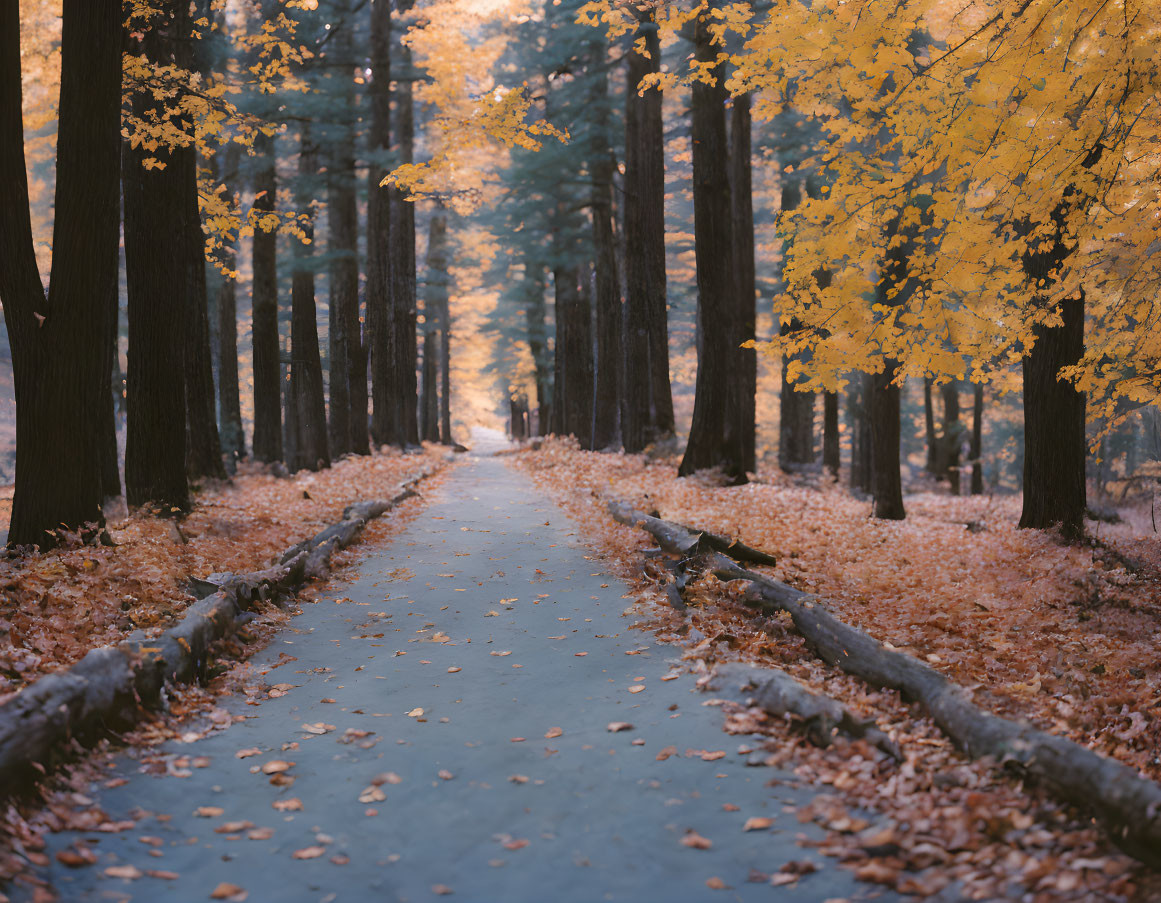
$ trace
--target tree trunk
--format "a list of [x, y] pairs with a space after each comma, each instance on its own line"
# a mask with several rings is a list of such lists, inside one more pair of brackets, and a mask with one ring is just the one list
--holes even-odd
[[433, 316], [429, 308], [425, 308], [425, 326], [422, 359], [422, 376], [420, 406], [420, 436], [424, 442], [439, 442], [439, 401], [437, 388], [438, 378], [438, 370], [437, 351], [439, 339], [438, 330], [430, 325], [429, 318]]
[[[795, 472], [814, 463], [814, 393], [796, 391], [789, 377], [789, 371], [793, 358], [783, 353], [781, 361], [780, 414], [779, 433], [779, 466], [785, 472]], [[781, 210], [785, 212], [794, 210], [800, 205], [804, 186], [802, 176], [796, 172], [782, 174]], [[785, 336], [801, 328], [801, 323], [795, 319], [781, 326], [780, 333]], [[789, 239], [784, 243], [783, 260], [789, 247]]]
[[961, 430], [958, 385], [957, 381], [950, 381], [941, 387], [944, 414], [943, 421], [943, 434], [944, 452], [942, 461], [943, 473], [948, 481], [952, 495], [960, 495], [960, 454]]
[[838, 479], [841, 463], [839, 431], [839, 408], [837, 392], [825, 392], [824, 397], [823, 459], [823, 467], [829, 471], [834, 479]]
[[[741, 342], [752, 341], [755, 337], [756, 303], [756, 275], [751, 163], [751, 96], [747, 93], [734, 97], [731, 117], [730, 160], [730, 180], [735, 277]], [[755, 431], [756, 427], [757, 357], [756, 348], [739, 349], [742, 368], [735, 380], [739, 397], [740, 423], [744, 470], [756, 473]]]
[[103, 343], [104, 362], [102, 368], [101, 400], [98, 415], [97, 440], [99, 447], [102, 499], [114, 498], [121, 495], [120, 460], [117, 439], [117, 413], [116, 409], [114, 371], [119, 369], [119, 328], [119, 285], [117, 280], [119, 260], [104, 274], [112, 277], [112, 284], [103, 290], [103, 299], [111, 296], [112, 302], [107, 305]]
[[542, 435], [551, 432], [551, 415], [552, 411], [551, 394], [550, 363], [548, 356], [545, 292], [545, 272], [542, 264], [533, 262], [526, 254], [524, 261], [523, 284], [525, 288], [525, 314], [529, 347], [534, 366], [537, 408], [538, 433]]
[[[236, 460], [246, 458], [246, 447], [241, 415], [238, 365], [236, 283], [233, 276], [223, 274], [218, 283], [216, 302], [218, 322], [218, 398], [221, 442], [224, 452]], [[232, 142], [225, 150], [224, 171], [216, 172], [216, 178], [222, 181], [238, 179], [240, 147]], [[222, 264], [232, 272], [237, 268], [236, 249], [233, 242], [224, 244], [221, 250]]]
[[[253, 449], [255, 458], [263, 463], [282, 460], [281, 385], [280, 347], [278, 320], [278, 287], [276, 254], [277, 234], [257, 228], [254, 234], [252, 245], [252, 351], [254, 398], [254, 430]], [[260, 135], [255, 141], [254, 149], [258, 160], [253, 185], [256, 193], [254, 208], [259, 214], [275, 210], [277, 188], [273, 138]]]
[[[427, 284], [425, 308], [429, 313], [427, 328], [429, 333], [438, 333], [438, 349], [433, 341], [434, 360], [438, 361], [438, 370], [432, 371], [432, 398], [438, 400], [435, 415], [430, 422], [431, 441], [439, 441], [446, 445], [452, 445], [450, 406], [450, 262], [447, 232], [447, 217], [440, 203], [430, 220], [427, 259]], [[425, 341], [425, 369], [427, 353]], [[437, 393], [436, 380], [440, 388]]]
[[[355, 129], [353, 121], [355, 102], [352, 74], [355, 62], [352, 50], [351, 33], [355, 26], [350, 20], [349, 0], [336, 0], [334, 16], [341, 24], [334, 31], [328, 56], [337, 68], [332, 71], [330, 96], [336, 106], [337, 121], [332, 124], [327, 139], [328, 247], [331, 263], [329, 273], [329, 416], [328, 429], [331, 454], [336, 458], [359, 450], [355, 433], [366, 434], [366, 368], [359, 370], [361, 335], [359, 316], [358, 212], [355, 181]], [[359, 381], [362, 385], [362, 406], [359, 410]], [[365, 452], [365, 434], [362, 443]]]
[[370, 5], [370, 75], [367, 91], [370, 109], [368, 136], [367, 291], [366, 311], [372, 399], [371, 438], [377, 447], [391, 442], [391, 411], [393, 402], [392, 361], [389, 261], [391, 250], [390, 235], [389, 190], [380, 184], [387, 173], [390, 153], [389, 134], [390, 110], [390, 54], [391, 32], [390, 5], [386, 0], [378, 0]]
[[[418, 444], [417, 335], [416, 263], [415, 244], [415, 210], [402, 191], [392, 185], [388, 190], [390, 252], [388, 259], [390, 326], [389, 330], [393, 388], [387, 400], [389, 406], [388, 443], [402, 447]], [[413, 162], [414, 125], [412, 56], [410, 48], [398, 39], [391, 51], [398, 57], [398, 75], [393, 81], [394, 118], [392, 128], [396, 146], [396, 163], [404, 164]], [[413, 0], [396, 0], [398, 15], [403, 16], [412, 10]], [[397, 29], [399, 38], [403, 37], [405, 29]]]
[[636, 87], [646, 75], [660, 72], [661, 52], [657, 26], [645, 11], [638, 11], [640, 25], [633, 40], [643, 40], [648, 58], [632, 49], [627, 52], [627, 81], [625, 123], [625, 191], [624, 208], [626, 246], [625, 361], [625, 421], [621, 427], [626, 451], [638, 452], [651, 442], [675, 432], [669, 367], [664, 211], [664, 141], [661, 92], [653, 87], [640, 96]]
[[103, 523], [98, 430], [108, 356], [104, 343], [111, 307], [116, 308], [118, 184], [120, 141], [121, 23], [120, 4], [109, 0], [65, 0], [63, 12], [53, 277], [49, 297], [45, 298], [33, 247], [23, 141], [18, 3], [8, 0], [0, 4], [0, 261], [0, 294], [12, 352], [17, 409], [16, 483], [8, 539], [10, 545], [54, 545], [61, 525], [71, 529]]
[[871, 490], [871, 474], [872, 468], [870, 410], [871, 375], [866, 373], [857, 373], [852, 376], [851, 389], [848, 395], [848, 408], [852, 431], [852, 450], [850, 474], [850, 485], [853, 490], [869, 494]]
[[608, 81], [606, 67], [607, 44], [602, 40], [590, 44], [590, 65], [594, 71], [589, 75], [593, 80], [591, 95], [592, 134], [589, 148], [590, 192], [593, 243], [595, 254], [596, 357], [595, 416], [593, 443], [597, 449], [614, 449], [618, 446], [624, 365], [622, 338], [624, 318], [617, 265], [612, 203], [613, 177], [617, 162], [609, 145]]
[[[732, 483], [746, 483], [741, 403], [737, 376], [745, 369], [740, 345], [741, 329], [733, 267], [733, 244], [725, 114], [727, 94], [724, 84], [724, 63], [709, 69], [716, 83], [695, 82], [692, 89], [692, 121], [695, 248], [698, 295], [698, 363], [693, 417], [686, 451], [678, 472], [683, 477], [705, 468], [719, 467]], [[698, 17], [694, 31], [696, 61], [707, 66], [716, 61], [720, 48], [712, 42], [708, 12]], [[709, 12], [719, 8], [717, 0], [710, 4]]]
[[558, 376], [560, 391], [559, 410], [560, 434], [575, 436], [583, 449], [593, 449], [593, 367], [592, 314], [587, 290], [582, 289], [576, 266], [556, 268], [554, 275], [558, 337], [557, 353], [559, 362]]
[[1070, 383], [1057, 378], [1061, 368], [1078, 363], [1084, 351], [1084, 299], [1083, 294], [1059, 303], [1063, 324], [1058, 327], [1036, 326], [1034, 347], [1023, 359], [1025, 434], [1024, 493], [1020, 527], [1046, 529], [1059, 524], [1065, 536], [1075, 538], [1083, 535], [1083, 521], [1086, 505], [1085, 466], [1085, 396]]
[[888, 359], [883, 371], [872, 375], [870, 398], [871, 444], [872, 471], [871, 476], [871, 490], [873, 498], [873, 516], [880, 519], [902, 520], [905, 516], [902, 494], [900, 460], [900, 388], [894, 381], [899, 369], [899, 361]]
[[[303, 227], [310, 245], [295, 241], [292, 281], [291, 365], [291, 394], [295, 413], [293, 470], [319, 470], [330, 466], [323, 378], [317, 326], [313, 253], [313, 213]], [[313, 140], [308, 122], [302, 122], [300, 133], [297, 206], [300, 212], [311, 211], [311, 182], [318, 172], [318, 150]]]
[[925, 470], [938, 480], [941, 474], [940, 457], [940, 444], [935, 425], [933, 397], [933, 379], [925, 376], [924, 383], [924, 402], [926, 457]]
[[984, 490], [982, 452], [982, 429], [984, 398], [983, 385], [978, 383], [973, 385], [973, 413], [971, 447], [972, 468], [971, 481], [971, 495], [977, 495], [982, 494]]
[[[188, 198], [187, 166], [194, 151], [192, 147], [169, 150], [163, 146], [151, 152], [141, 146], [125, 149], [123, 173], [129, 340], [127, 386], [126, 498], [131, 507], [155, 502], [163, 512], [186, 509], [189, 503], [186, 464], [186, 403], [184, 357], [194, 287], [191, 283], [188, 222], [181, 220]], [[143, 39], [143, 50], [155, 66], [174, 64], [176, 44], [188, 25], [187, 6], [174, 0], [163, 7], [164, 16]], [[161, 103], [144, 91], [134, 96], [134, 112], [143, 118], [160, 109]], [[143, 160], [154, 156], [165, 168], [144, 169]], [[182, 122], [179, 127], [189, 129], [192, 123]]]

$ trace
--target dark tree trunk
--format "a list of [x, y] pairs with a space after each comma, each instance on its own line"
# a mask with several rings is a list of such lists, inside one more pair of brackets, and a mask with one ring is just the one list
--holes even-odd
[[871, 378], [870, 406], [872, 471], [871, 476], [871, 491], [873, 498], [873, 516], [880, 519], [899, 520], [904, 519], [905, 513], [902, 496], [900, 456], [900, 387], [894, 381], [899, 369], [899, 361], [888, 359], [882, 372], [873, 374]]
[[943, 470], [953, 495], [960, 495], [960, 455], [961, 429], [958, 383], [952, 380], [941, 387], [943, 406], [943, 435], [944, 451], [942, 463]]
[[186, 463], [189, 479], [196, 480], [204, 477], [222, 479], [226, 477], [217, 425], [208, 306], [205, 249], [205, 238], [199, 211], [196, 150], [192, 147], [175, 153], [174, 157], [182, 179], [184, 194], [183, 208], [179, 220], [184, 244], [183, 277], [187, 284], [186, 333], [183, 343], [185, 374], [187, 442]]
[[[232, 275], [223, 274], [218, 282], [216, 301], [218, 324], [218, 398], [221, 442], [224, 452], [236, 460], [246, 458], [246, 447], [241, 415], [238, 365], [236, 281]], [[219, 180], [238, 178], [239, 145], [232, 143], [225, 150], [224, 172], [216, 173]], [[237, 268], [236, 249], [233, 242], [223, 244], [220, 252], [224, 267], [232, 272]]]
[[[446, 445], [452, 445], [450, 405], [450, 262], [447, 232], [447, 216], [440, 204], [430, 220], [427, 259], [427, 288], [425, 304], [428, 315], [427, 329], [429, 333], [438, 333], [438, 348], [433, 342], [434, 360], [438, 361], [438, 369], [432, 371], [432, 398], [438, 398], [436, 415], [430, 422], [431, 441], [439, 441]], [[425, 339], [425, 369], [427, 353]], [[437, 380], [439, 388], [436, 392]]]
[[625, 359], [625, 421], [622, 427], [625, 450], [636, 453], [654, 440], [673, 434], [675, 428], [669, 370], [668, 332], [664, 213], [664, 142], [661, 92], [654, 88], [639, 96], [637, 86], [646, 75], [659, 72], [661, 53], [657, 26], [645, 12], [637, 12], [641, 23], [633, 40], [643, 39], [648, 58], [632, 50], [627, 53], [627, 81], [625, 123], [625, 191], [624, 208], [626, 248]]
[[[256, 459], [264, 463], [282, 460], [281, 391], [282, 387], [278, 317], [278, 290], [276, 253], [277, 233], [255, 229], [252, 246], [252, 352], [254, 395], [254, 428], [253, 451]], [[259, 214], [274, 210], [277, 192], [273, 138], [259, 136], [255, 142], [257, 165], [254, 180], [255, 195], [254, 208]]]
[[592, 134], [589, 150], [589, 166], [591, 177], [591, 193], [592, 237], [595, 255], [596, 359], [595, 415], [593, 445], [599, 449], [612, 449], [618, 446], [624, 363], [622, 339], [624, 320], [617, 263], [612, 204], [613, 178], [616, 162], [609, 144], [608, 82], [606, 64], [607, 46], [603, 40], [590, 45], [590, 64], [594, 70], [591, 98]]
[[[188, 158], [194, 154], [193, 148], [145, 150], [126, 146], [123, 159], [126, 272], [129, 337], [127, 391], [126, 496], [131, 507], [155, 502], [163, 512], [188, 508], [189, 501], [186, 466], [186, 402], [184, 356], [195, 287], [191, 284], [188, 222], [182, 219], [188, 203]], [[172, 65], [175, 60], [175, 45], [188, 24], [188, 7], [176, 0], [164, 5], [164, 19], [157, 22], [142, 43], [146, 55], [156, 65]], [[134, 111], [142, 118], [159, 109], [162, 103], [140, 91], [134, 98]], [[143, 160], [154, 156], [165, 168], [144, 169]]]
[[33, 246], [23, 142], [18, 2], [6, 0], [0, 3], [0, 261], [0, 294], [12, 352], [17, 409], [16, 482], [8, 544], [51, 546], [61, 525], [73, 530], [87, 524], [103, 524], [98, 413], [109, 359], [105, 342], [110, 307], [116, 308], [118, 185], [120, 143], [121, 5], [110, 0], [64, 0], [53, 275], [49, 298], [45, 299]]
[[378, 0], [370, 5], [370, 65], [372, 72], [368, 83], [369, 117], [368, 140], [367, 287], [366, 313], [372, 397], [371, 438], [377, 447], [391, 442], [391, 412], [393, 404], [392, 319], [389, 305], [391, 240], [390, 235], [389, 189], [380, 185], [388, 171], [390, 107], [390, 55], [391, 33], [390, 4], [384, 0]]
[[825, 392], [824, 398], [823, 451], [823, 465], [837, 481], [840, 468], [839, 409], [838, 396], [837, 392]]
[[[388, 261], [390, 324], [389, 330], [393, 388], [387, 399], [389, 415], [387, 442], [401, 447], [418, 444], [417, 331], [415, 228], [414, 206], [398, 188], [393, 186], [388, 189], [390, 251]], [[395, 139], [397, 164], [411, 163], [413, 159], [414, 126], [412, 53], [407, 45], [397, 40], [391, 52], [398, 57], [399, 77], [394, 81], [392, 133]], [[414, 0], [397, 0], [396, 9], [401, 16], [410, 12]], [[397, 30], [400, 39], [406, 33], [402, 27]]]
[[[814, 393], [795, 391], [789, 372], [793, 357], [783, 354], [781, 361], [780, 414], [779, 433], [779, 467], [786, 472], [794, 472], [814, 463]], [[781, 211], [793, 211], [800, 205], [804, 188], [802, 176], [797, 173], [788, 173], [783, 176], [781, 196]], [[795, 319], [781, 326], [780, 333], [785, 336], [801, 328], [801, 323]]]
[[973, 414], [971, 444], [972, 471], [971, 478], [971, 495], [977, 495], [982, 494], [984, 490], [982, 452], [982, 428], [984, 399], [983, 384], [973, 384]]
[[[318, 470], [330, 466], [323, 377], [318, 335], [313, 254], [314, 223], [312, 214], [303, 228], [312, 245], [295, 242], [292, 281], [291, 366], [291, 391], [295, 416], [293, 470]], [[302, 213], [311, 210], [311, 182], [318, 173], [318, 152], [308, 122], [301, 124], [297, 206]]]
[[933, 397], [933, 379], [925, 376], [924, 383], [924, 403], [925, 425], [926, 459], [925, 470], [930, 474], [938, 479], [941, 472], [940, 461], [940, 445], [935, 423]]
[[559, 398], [559, 432], [564, 435], [574, 435], [584, 449], [593, 449], [593, 367], [592, 314], [587, 290], [582, 290], [576, 267], [559, 267], [554, 272], [558, 341], [557, 345]]
[[114, 498], [121, 495], [120, 465], [117, 438], [117, 417], [114, 372], [119, 370], [119, 345], [118, 341], [119, 311], [119, 288], [117, 280], [119, 260], [108, 270], [114, 282], [103, 290], [111, 295], [112, 303], [107, 305], [103, 351], [105, 356], [102, 370], [103, 384], [101, 388], [102, 398], [98, 412], [98, 436], [101, 478], [101, 493], [103, 498]]
[[871, 490], [870, 389], [871, 375], [864, 373], [857, 373], [852, 376], [850, 391], [848, 395], [848, 409], [851, 426], [851, 441], [852, 449], [850, 475], [850, 485], [853, 490], [869, 494]]
[[280, 384], [283, 412], [283, 456], [292, 471], [297, 471], [298, 411], [295, 401], [291, 360], [288, 354], [280, 364], [282, 375]]
[[512, 396], [510, 400], [510, 435], [512, 439], [520, 441], [529, 437], [528, 424], [528, 413], [527, 400], [522, 396]]
[[1084, 352], [1084, 294], [1060, 303], [1061, 327], [1035, 327], [1035, 344], [1023, 361], [1025, 434], [1024, 493], [1020, 527], [1046, 529], [1059, 524], [1065, 536], [1075, 538], [1083, 535], [1083, 521], [1086, 505], [1085, 466], [1085, 396], [1070, 383], [1057, 378], [1061, 368], [1078, 363]]
[[[683, 477], [704, 468], [720, 467], [731, 483], [746, 483], [741, 403], [738, 376], [744, 369], [740, 340], [741, 330], [733, 268], [733, 245], [725, 109], [728, 94], [724, 85], [724, 63], [710, 70], [716, 81], [712, 86], [698, 80], [692, 87], [692, 120], [695, 251], [698, 294], [698, 363], [693, 417], [686, 451], [678, 472]], [[712, 42], [707, 13], [697, 19], [694, 34], [697, 62], [710, 65], [721, 49]]]
[[[755, 339], [756, 302], [756, 276], [751, 164], [751, 99], [748, 93], [734, 97], [731, 119], [730, 168], [734, 261], [741, 343]], [[756, 348], [740, 349], [742, 369], [735, 381], [738, 385], [743, 463], [746, 472], [756, 472], [755, 431], [756, 427], [757, 355]]]
[[525, 314], [529, 347], [534, 366], [536, 394], [538, 433], [542, 435], [551, 432], [551, 386], [550, 371], [551, 363], [548, 359], [548, 352], [545, 293], [546, 289], [544, 268], [542, 264], [535, 263], [527, 255], [524, 260], [523, 285], [525, 289]]
[[439, 400], [437, 388], [438, 378], [438, 347], [439, 339], [438, 330], [428, 325], [428, 317], [432, 316], [430, 310], [425, 311], [425, 327], [422, 357], [422, 375], [420, 405], [420, 436], [424, 442], [439, 442]]
[[[358, 215], [355, 180], [354, 84], [351, 75], [355, 63], [351, 39], [354, 23], [349, 21], [349, 0], [335, 0], [335, 17], [341, 24], [334, 31], [328, 55], [337, 67], [330, 77], [331, 86], [329, 94], [336, 106], [337, 121], [329, 129], [327, 136], [328, 248], [331, 261], [329, 276], [329, 416], [328, 429], [331, 453], [335, 458], [357, 451], [356, 432], [366, 433], [366, 370], [359, 371], [357, 363], [360, 358]], [[363, 405], [361, 411], [356, 406], [359, 380], [363, 385]]]

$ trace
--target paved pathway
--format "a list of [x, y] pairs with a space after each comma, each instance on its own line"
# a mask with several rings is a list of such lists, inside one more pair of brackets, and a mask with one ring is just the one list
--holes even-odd
[[[810, 791], [766, 784], [778, 771], [745, 766], [738, 739], [721, 733], [721, 712], [703, 704], [690, 675], [663, 682], [677, 652], [630, 628], [623, 586], [588, 555], [569, 518], [498, 458], [474, 458], [432, 493], [425, 512], [384, 549], [372, 551], [347, 581], [337, 581], [254, 661], [262, 669], [291, 654], [296, 660], [269, 671], [264, 680], [297, 685], [255, 707], [238, 698], [224, 705], [247, 719], [195, 742], [169, 744], [171, 752], [210, 759], [184, 777], [147, 775], [130, 755], [119, 757], [115, 773], [128, 783], [90, 794], [115, 818], [138, 807], [150, 813], [132, 831], [84, 835], [100, 853], [98, 865], [73, 871], [52, 861], [50, 877], [64, 901], [204, 901], [221, 881], [247, 889], [251, 903], [435, 900], [441, 892], [467, 901], [578, 901], [822, 900], [876, 894], [794, 840], [805, 827], [782, 807], [809, 799]], [[746, 882], [752, 868], [774, 873], [785, 861], [814, 859], [822, 870], [787, 888]], [[120, 865], [177, 872], [180, 879], [108, 877], [105, 868]], [[670, 746], [728, 752], [716, 762], [677, 755], [658, 762], [657, 753]], [[276, 786], [258, 767], [275, 760], [293, 761], [291, 786]], [[693, 849], [680, 842], [689, 829], [713, 841], [711, 850]], [[774, 817], [771, 831], [742, 831], [751, 816]], [[50, 855], [79, 838], [65, 832], [50, 839]], [[375, 794], [358, 798], [384, 772], [395, 773]], [[232, 834], [214, 832], [229, 821], [254, 825]], [[293, 853], [315, 847], [325, 850], [315, 858], [295, 859]], [[220, 817], [195, 817], [196, 808], [220, 807]], [[320, 723], [336, 729], [314, 736], [302, 727]], [[609, 722], [630, 722], [633, 729], [611, 734]], [[301, 800], [301, 809], [275, 809], [289, 799]], [[716, 877], [729, 887], [713, 891], [705, 882]], [[257, 748], [261, 754], [237, 759], [244, 748]], [[375, 733], [345, 738], [348, 729]]]

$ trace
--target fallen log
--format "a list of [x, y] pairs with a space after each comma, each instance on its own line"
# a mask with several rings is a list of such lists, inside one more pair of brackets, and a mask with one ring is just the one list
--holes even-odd
[[615, 520], [632, 526], [641, 521], [649, 532], [654, 534], [663, 546], [685, 556], [692, 557], [712, 551], [721, 553], [736, 561], [768, 565], [777, 564], [775, 557], [747, 545], [739, 540], [672, 522], [640, 512], [623, 503], [611, 502], [608, 507]]
[[289, 595], [310, 578], [327, 574], [332, 553], [351, 544], [367, 522], [416, 494], [413, 482], [391, 499], [358, 503], [345, 509], [343, 520], [286, 551], [272, 569], [240, 575], [213, 575], [197, 584], [213, 591], [188, 608], [178, 623], [155, 638], [137, 630], [118, 646], [93, 649], [69, 669], [46, 676], [16, 693], [0, 706], [0, 801], [32, 788], [41, 776], [75, 755], [77, 745], [86, 746], [134, 725], [147, 710], [163, 706], [165, 684], [187, 683], [205, 676], [213, 643], [234, 634], [258, 603]]
[[[1161, 786], [1137, 773], [1134, 769], [1067, 739], [1043, 731], [1027, 723], [1000, 717], [974, 704], [967, 691], [925, 663], [905, 653], [887, 647], [857, 627], [849, 626], [830, 613], [817, 597], [747, 569], [718, 553], [703, 557], [703, 569], [724, 580], [746, 580], [750, 585], [744, 598], [747, 604], [766, 613], [786, 612], [809, 646], [821, 659], [875, 686], [897, 690], [905, 699], [919, 703], [960, 751], [972, 758], [992, 757], [1002, 766], [1061, 801], [1093, 815], [1107, 831], [1112, 841], [1128, 854], [1154, 868], [1161, 868]], [[651, 533], [663, 547], [682, 554], [697, 540], [678, 525], [653, 518], [621, 503], [610, 503], [610, 510], [619, 522], [636, 524]]]
[[824, 748], [830, 745], [836, 732], [865, 740], [899, 762], [904, 761], [898, 746], [870, 720], [859, 719], [834, 698], [816, 693], [789, 674], [779, 669], [767, 668], [741, 663], [730, 663], [715, 667], [705, 688], [729, 694], [774, 716], [793, 715], [800, 719], [802, 726], [812, 743]]

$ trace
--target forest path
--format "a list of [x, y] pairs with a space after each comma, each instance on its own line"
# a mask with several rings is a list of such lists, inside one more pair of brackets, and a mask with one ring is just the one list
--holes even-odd
[[[239, 697], [223, 700], [226, 710], [247, 719], [191, 743], [173, 743], [146, 752], [205, 758], [184, 777], [144, 775], [135, 750], [119, 756], [109, 777], [128, 779], [121, 787], [94, 787], [89, 795], [115, 819], [145, 809], [135, 828], [117, 834], [64, 832], [50, 837], [50, 878], [64, 901], [205, 901], [221, 881], [246, 889], [249, 902], [426, 901], [453, 890], [455, 899], [477, 901], [572, 901], [819, 900], [883, 895], [795, 842], [796, 835], [822, 836], [782, 807], [805, 804], [814, 794], [788, 773], [747, 765], [734, 751], [743, 739], [725, 735], [719, 709], [704, 706], [689, 674], [662, 682], [677, 651], [629, 628], [623, 585], [590, 556], [568, 517], [500, 459], [475, 455], [432, 493], [427, 509], [384, 548], [373, 550], [253, 660], [259, 672], [291, 654], [297, 659], [268, 672], [265, 682], [297, 685], [255, 707]], [[786, 888], [746, 882], [752, 868], [771, 873], [790, 860], [814, 859], [821, 870]], [[98, 865], [74, 870], [59, 865], [54, 854], [83, 837], [99, 855]], [[258, 767], [274, 760], [291, 761], [292, 786], [274, 786]], [[177, 872], [178, 878], [108, 876], [108, 866]], [[377, 774], [397, 774], [381, 786], [384, 800], [358, 801]], [[712, 849], [693, 849], [680, 841], [689, 829], [713, 841]], [[744, 832], [743, 823], [757, 815], [775, 819], [770, 830]], [[690, 748], [729, 753], [716, 761], [683, 755]], [[315, 736], [302, 728], [320, 723], [336, 729]], [[277, 810], [276, 803], [301, 799], [301, 810]], [[347, 729], [375, 733], [344, 744]], [[657, 753], [672, 744], [681, 752], [658, 762]], [[197, 818], [198, 807], [217, 807], [222, 814]], [[633, 729], [610, 733], [610, 722], [631, 722]], [[728, 887], [711, 891], [705, 881], [717, 877]], [[261, 755], [235, 756], [250, 747]]]

